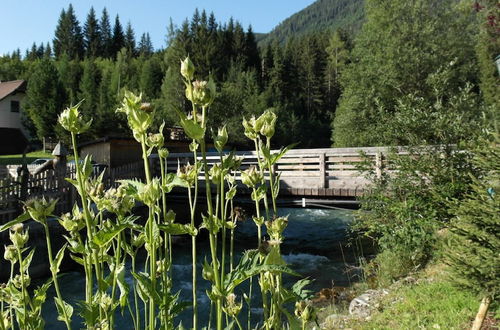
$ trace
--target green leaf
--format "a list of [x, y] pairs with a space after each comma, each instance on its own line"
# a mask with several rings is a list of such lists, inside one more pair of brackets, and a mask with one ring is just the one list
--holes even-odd
[[277, 153], [273, 153], [271, 159], [271, 165], [273, 165], [277, 163], [286, 153], [297, 145], [297, 142], [286, 147], [279, 149], [281, 150]]
[[34, 290], [33, 297], [32, 301], [33, 307], [35, 310], [42, 306], [44, 303], [46, 299], [46, 293], [47, 291], [50, 287], [52, 283], [52, 278], [50, 278], [41, 286]]
[[153, 299], [157, 304], [161, 301], [160, 297], [156, 291], [153, 287], [151, 282], [150, 275], [145, 273], [138, 273], [132, 272], [132, 274], [137, 281], [138, 292], [141, 298], [144, 302], [148, 302], [150, 300], [148, 299]]
[[105, 229], [100, 231], [93, 237], [92, 242], [100, 247], [103, 247], [110, 243], [112, 239], [116, 236], [128, 226], [124, 224], [117, 224], [119, 225], [115, 225], [109, 229]]
[[32, 261], [33, 256], [35, 251], [35, 248], [33, 248], [29, 253], [22, 261], [23, 265], [23, 269], [28, 270]]
[[67, 246], [67, 244], [65, 244], [58, 252], [54, 261], [54, 265], [51, 265], [51, 269], [52, 273], [56, 274], [59, 273], [60, 266], [62, 261], [64, 257], [64, 253]]
[[8, 229], [14, 225], [20, 223], [21, 223], [31, 218], [28, 212], [22, 214], [15, 219], [8, 222], [1, 226], [0, 227], [0, 232], [2, 232]]
[[[73, 314], [73, 307], [61, 299], [54, 297], [58, 314], [59, 315], [57, 319], [60, 321], [70, 321]], [[65, 319], [64, 314], [66, 314], [67, 320]]]
[[130, 288], [128, 284], [125, 279], [125, 267], [124, 263], [121, 263], [116, 269], [116, 273], [117, 283], [120, 290], [120, 294], [119, 301], [122, 311], [127, 305], [128, 301], [128, 297], [130, 290]]
[[195, 140], [200, 141], [204, 138], [205, 134], [205, 130], [201, 125], [197, 123], [195, 119], [191, 119], [185, 118], [186, 119], [181, 119], [180, 124], [183, 128], [185, 132], [190, 138]]
[[188, 233], [189, 232], [187, 228], [184, 225], [176, 223], [172, 223], [174, 224], [160, 224], [158, 225], [159, 229], [168, 234], [173, 235], [183, 235]]

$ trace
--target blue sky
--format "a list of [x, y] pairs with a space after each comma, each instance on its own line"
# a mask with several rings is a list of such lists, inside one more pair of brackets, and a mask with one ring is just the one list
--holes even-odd
[[[255, 0], [251, 1], [241, 0], [117, 0], [97, 0], [93, 1], [73, 0], [72, 4], [82, 25], [90, 7], [93, 6], [99, 16], [105, 6], [114, 23], [115, 14], [119, 14], [121, 23], [125, 26], [128, 21], [132, 23], [137, 38], [144, 32], [149, 32], [155, 48], [161, 48], [165, 46], [165, 40], [166, 28], [171, 17], [175, 25], [180, 25], [186, 17], [191, 17], [195, 8], [204, 9], [208, 12], [213, 11], [218, 21], [226, 22], [231, 16], [240, 21], [246, 29], [250, 23], [255, 32], [268, 32], [280, 22], [292, 14], [311, 4], [315, 0]], [[66, 8], [71, 1], [53, 0], [1, 0], [2, 16], [0, 20], [0, 30], [2, 34], [0, 41], [0, 54], [5, 54], [19, 47], [24, 55], [25, 49], [31, 47], [32, 43], [48, 42], [52, 40], [56, 24], [62, 8]]]

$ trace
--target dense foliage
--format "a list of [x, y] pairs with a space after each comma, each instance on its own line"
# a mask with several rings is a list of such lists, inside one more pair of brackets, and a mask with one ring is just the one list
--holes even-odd
[[[356, 40], [352, 55], [352, 65], [347, 67], [341, 79], [344, 90], [333, 123], [333, 142], [337, 146], [405, 145], [408, 141], [387, 136], [386, 129], [394, 125], [393, 120], [397, 118], [400, 99], [414, 98], [413, 102], [429, 104], [435, 102], [434, 89], [437, 72], [447, 69], [447, 77], [437, 77], [444, 80], [442, 88], [457, 92], [468, 83], [477, 83], [477, 66], [474, 51], [476, 30], [471, 6], [462, 7], [457, 5], [455, 1], [442, 1], [420, 0], [409, 3], [402, 1], [368, 0], [366, 4], [366, 14], [367, 20]], [[446, 96], [440, 99], [443, 103], [448, 101]], [[426, 141], [432, 143], [438, 143], [436, 139]]]

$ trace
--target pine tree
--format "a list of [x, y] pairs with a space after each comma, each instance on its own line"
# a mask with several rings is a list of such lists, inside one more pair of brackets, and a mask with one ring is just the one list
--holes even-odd
[[136, 56], [137, 52], [136, 47], [135, 33], [130, 22], [130, 20], [127, 24], [125, 36], [125, 40], [124, 44], [128, 51], [132, 56]]
[[54, 51], [57, 58], [66, 53], [71, 59], [82, 58], [84, 49], [83, 46], [83, 37], [81, 28], [74, 12], [73, 6], [69, 4], [67, 11], [62, 10], [55, 33], [55, 37], [53, 41]]
[[116, 15], [115, 21], [113, 29], [112, 44], [112, 56], [116, 58], [116, 54], [125, 46], [125, 38], [122, 26], [120, 22], [119, 17], [120, 16]]
[[113, 45], [112, 44], [112, 34], [110, 21], [108, 13], [106, 8], [104, 8], [101, 15], [99, 27], [100, 27], [102, 47], [99, 56], [106, 58], [110, 58], [116, 56], [112, 52]]
[[36, 128], [36, 133], [39, 139], [46, 137], [54, 137], [59, 133], [63, 131], [62, 129], [56, 129], [58, 115], [62, 110], [65, 103], [66, 103], [64, 90], [60, 82], [58, 72], [50, 59], [43, 59], [40, 61], [36, 62], [27, 87], [27, 99], [25, 107], [29, 117], [33, 122]]
[[154, 50], [149, 33], [143, 33], [141, 36], [138, 48], [138, 51], [139, 55], [144, 56], [149, 56], [153, 54]]
[[52, 56], [52, 49], [50, 45], [51, 44], [47, 42], [44, 53], [43, 57], [44, 56], [46, 58], [51, 58]]
[[61, 83], [65, 90], [69, 103], [75, 104], [79, 101], [77, 96], [79, 91], [79, 87], [82, 70], [80, 65], [80, 61], [75, 60], [71, 60], [69, 56], [64, 53], [59, 60], [55, 64], [58, 70]]
[[101, 37], [99, 23], [96, 17], [95, 11], [93, 7], [91, 7], [84, 25], [84, 38], [85, 56], [88, 57], [94, 58], [100, 55], [102, 43], [101, 41]]
[[254, 33], [251, 24], [248, 28], [245, 38], [245, 55], [247, 59], [246, 65], [248, 68], [252, 68], [256, 69], [259, 74], [261, 68], [260, 66], [261, 62], [258, 48]]

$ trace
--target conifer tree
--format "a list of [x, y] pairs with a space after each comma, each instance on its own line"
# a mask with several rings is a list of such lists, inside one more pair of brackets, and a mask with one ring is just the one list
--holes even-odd
[[139, 55], [144, 56], [148, 56], [152, 55], [154, 51], [153, 47], [149, 33], [143, 33], [141, 36], [138, 48], [138, 51]]
[[135, 33], [130, 22], [130, 20], [127, 24], [125, 36], [124, 46], [126, 47], [128, 51], [133, 57], [136, 56], [137, 50], [136, 51], [136, 46]]
[[99, 23], [96, 17], [95, 11], [93, 7], [91, 7], [84, 25], [84, 38], [85, 56], [87, 57], [94, 58], [100, 55], [101, 49], [102, 44]]
[[475, 2], [477, 10], [479, 11], [480, 27], [480, 31], [476, 51], [478, 59], [480, 72], [481, 90], [488, 105], [491, 105], [493, 109], [496, 109], [496, 121], [500, 120], [500, 86], [500, 73], [496, 67], [495, 58], [500, 55], [500, 6], [496, 0], [485, 0], [480, 2]]
[[164, 75], [161, 67], [161, 63], [160, 59], [156, 56], [152, 56], [144, 62], [141, 73], [139, 85], [141, 91], [146, 98], [150, 100], [155, 99], [159, 96], [161, 90], [162, 80]]
[[125, 45], [125, 37], [122, 26], [120, 22], [119, 17], [120, 16], [116, 15], [115, 21], [113, 29], [112, 44], [112, 57], [116, 57], [117, 52], [119, 52]]
[[74, 12], [73, 6], [69, 4], [67, 11], [62, 10], [55, 33], [55, 37], [53, 41], [54, 51], [57, 59], [64, 54], [68, 55], [70, 59], [82, 58], [83, 52], [83, 37], [81, 28]]
[[101, 51], [99, 55], [105, 58], [110, 58], [116, 56], [112, 52], [112, 33], [110, 21], [108, 13], [106, 8], [104, 8], [101, 15], [99, 27], [100, 27], [101, 39]]

